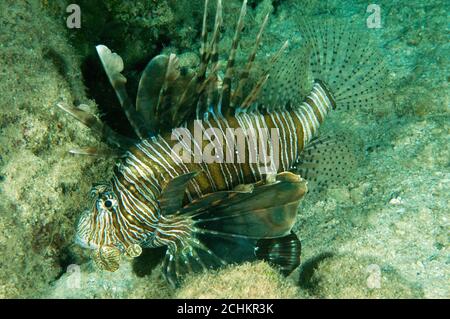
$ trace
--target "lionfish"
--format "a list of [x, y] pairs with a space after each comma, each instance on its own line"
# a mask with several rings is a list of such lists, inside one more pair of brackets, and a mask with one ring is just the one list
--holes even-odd
[[[375, 101], [380, 91], [383, 63], [365, 36], [337, 24], [302, 23], [303, 46], [286, 54], [287, 42], [259, 69], [254, 61], [270, 14], [265, 16], [247, 61], [237, 69], [235, 62], [247, 7], [247, 0], [243, 2], [225, 68], [221, 69], [219, 61], [219, 43], [222, 24], [222, 0], [217, 0], [214, 26], [210, 41], [207, 30], [208, 0], [205, 0], [201, 38], [200, 61], [196, 70], [180, 66], [176, 54], [155, 56], [148, 64], [141, 75], [135, 106], [130, 99], [125, 88], [126, 79], [121, 73], [124, 67], [121, 57], [101, 44], [96, 48], [104, 69], [125, 113], [139, 140], [135, 141], [120, 135], [82, 108], [59, 102], [58, 106], [89, 127], [121, 155], [110, 182], [95, 185], [90, 192], [92, 206], [82, 214], [77, 224], [76, 243], [93, 250], [93, 259], [100, 268], [113, 271], [118, 269], [121, 256], [138, 257], [144, 248], [166, 246], [167, 250], [162, 263], [163, 274], [170, 284], [177, 287], [185, 274], [245, 261], [265, 260], [277, 267], [287, 276], [300, 264], [301, 243], [292, 229], [295, 224], [299, 203], [308, 190], [306, 178], [319, 170], [320, 158], [312, 156], [320, 144], [329, 145], [317, 138], [318, 129], [330, 111], [337, 108], [348, 108], [369, 105]], [[184, 154], [193, 157], [214, 142], [217, 148], [232, 155], [233, 161], [223, 161], [224, 156], [214, 155], [212, 160], [187, 161], [174, 151], [176, 145], [184, 144]], [[276, 139], [267, 139], [263, 152], [255, 152], [257, 138], [265, 131], [276, 129]], [[218, 138], [218, 134], [225, 136], [228, 129], [240, 130], [244, 137], [240, 150], [235, 150], [236, 138]], [[195, 125], [200, 125], [204, 138], [199, 141], [194, 135]], [[91, 147], [72, 151], [76, 153], [96, 153]], [[331, 157], [324, 164], [339, 166]], [[270, 170], [260, 162], [270, 163]], [[256, 160], [248, 160], [253, 154]]]

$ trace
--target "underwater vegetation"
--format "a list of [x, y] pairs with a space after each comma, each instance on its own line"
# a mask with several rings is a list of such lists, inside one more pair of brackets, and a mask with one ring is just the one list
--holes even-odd
[[[300, 121], [302, 137], [288, 142], [281, 165], [290, 166], [293, 141], [297, 141], [299, 154], [318, 128], [312, 115], [321, 123], [325, 113], [331, 113], [320, 127], [320, 136], [335, 136], [333, 140], [319, 140], [306, 149], [297, 168], [311, 190], [302, 199], [294, 220], [288, 223], [283, 234], [292, 233], [302, 241], [301, 265], [285, 278], [273, 262], [249, 261], [198, 274], [188, 274], [175, 291], [164, 279], [164, 255], [171, 250], [130, 247], [134, 260], [124, 258], [115, 272], [100, 270], [91, 262], [90, 253], [74, 244], [79, 215], [91, 205], [87, 195], [93, 184], [121, 173], [114, 170], [116, 157], [71, 156], [70, 150], [83, 150], [87, 153], [118, 154], [97, 138], [97, 133], [72, 120], [54, 106], [61, 100], [69, 111], [75, 105], [86, 105], [76, 110], [80, 119], [94, 119], [109, 126], [128, 141], [136, 138], [133, 128], [139, 127], [128, 122], [103, 71], [92, 50], [101, 42], [123, 57], [130, 101], [139, 98], [139, 78], [150, 60], [162, 51], [170, 65], [171, 52], [177, 54], [180, 73], [176, 78], [188, 77], [205, 62], [201, 49], [203, 2], [160, 1], [148, 9], [149, 2], [123, 5], [114, 0], [82, 9], [84, 21], [100, 17], [115, 25], [114, 42], [107, 42], [109, 25], [101, 32], [95, 28], [67, 29], [65, 23], [65, 5], [36, 1], [18, 3], [5, 1], [2, 5], [0, 58], [5, 79], [2, 83], [0, 173], [0, 252], [1, 256], [0, 293], [1, 297], [181, 297], [262, 297], [285, 298], [321, 297], [448, 297], [448, 147], [448, 44], [444, 35], [445, 3], [437, 1], [426, 5], [414, 3], [400, 7], [382, 3], [382, 27], [369, 33], [380, 41], [384, 65], [388, 66], [381, 101], [370, 81], [361, 81], [374, 105], [338, 109], [352, 91], [337, 92], [327, 67], [318, 62], [311, 76], [286, 75], [287, 70], [306, 66], [303, 41], [314, 43], [311, 56], [332, 62], [333, 50], [329, 50], [328, 60], [318, 53], [325, 43], [359, 46], [356, 35], [337, 42], [339, 33], [327, 33], [326, 24], [354, 23], [365, 26], [367, 14], [365, 4], [282, 1], [248, 1], [246, 22], [234, 63], [228, 63], [242, 1], [227, 1], [224, 6], [219, 48], [223, 53], [216, 62], [221, 71], [208, 67], [204, 94], [187, 94], [189, 103], [204, 108], [204, 100], [235, 96], [241, 77], [233, 76], [227, 89], [227, 66], [245, 66], [254, 47], [256, 36], [268, 10], [272, 10], [253, 66], [238, 104], [251, 106], [256, 96], [267, 105], [274, 101], [274, 92], [283, 91], [275, 99], [290, 113], [289, 101], [305, 102], [308, 119]], [[314, 33], [309, 37], [302, 21], [328, 21], [318, 31], [330, 41], [318, 42]], [[169, 89], [149, 97], [156, 104], [168, 97], [173, 101], [182, 100], [183, 92]], [[101, 199], [102, 209], [108, 208], [106, 190], [97, 188], [94, 199]], [[319, 166], [305, 168], [317, 152], [326, 151]], [[343, 70], [370, 70], [368, 65], [348, 62]], [[278, 61], [269, 62], [287, 39], [290, 43]], [[167, 120], [181, 117], [169, 114], [162, 123], [151, 124], [165, 128], [176, 127]], [[315, 87], [325, 99], [305, 100]], [[285, 115], [271, 122], [284, 124], [286, 131], [292, 131]], [[211, 4], [208, 26], [214, 26], [215, 0]], [[297, 79], [299, 92], [281, 85]], [[336, 165], [336, 153], [344, 155], [345, 165]], [[190, 195], [205, 200], [203, 192], [192, 189]], [[195, 32], [175, 34], [179, 25]], [[195, 13], [187, 20], [178, 18], [188, 11]], [[146, 39], [140, 30], [153, 29]], [[268, 70], [279, 75], [265, 79]], [[226, 116], [226, 107], [214, 112]], [[232, 99], [224, 104], [234, 111]], [[189, 91], [190, 85], [173, 85]], [[247, 189], [238, 187], [244, 199]], [[112, 144], [118, 140], [104, 134]], [[324, 175], [331, 169], [336, 176]], [[143, 113], [141, 119], [154, 118]], [[251, 112], [261, 112], [258, 105]], [[338, 110], [332, 110], [334, 99]], [[264, 203], [250, 202], [255, 207]], [[111, 260], [117, 262], [115, 251]]]

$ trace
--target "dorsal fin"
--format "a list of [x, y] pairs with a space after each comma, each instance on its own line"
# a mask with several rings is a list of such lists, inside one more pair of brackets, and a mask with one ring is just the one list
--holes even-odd
[[[216, 105], [218, 102], [219, 89], [218, 84], [218, 77], [217, 73], [218, 69], [219, 53], [218, 45], [220, 36], [220, 29], [223, 24], [222, 9], [222, 0], [217, 0], [216, 13], [213, 33], [210, 45], [207, 54], [208, 59], [206, 63], [211, 62], [210, 73], [208, 77], [198, 77], [196, 90], [197, 94], [203, 94], [204, 90], [207, 89], [205, 99], [198, 98], [196, 105], [196, 115], [200, 115], [206, 112], [209, 105]], [[207, 68], [207, 63], [204, 67]], [[206, 74], [206, 69], [204, 75]]]
[[158, 55], [149, 62], [143, 72], [139, 84], [136, 102], [136, 108], [138, 112], [144, 119], [147, 124], [148, 128], [155, 132], [158, 131], [156, 127], [156, 118], [155, 120], [156, 107], [161, 89], [163, 85], [168, 63], [168, 56], [164, 55]]
[[150, 133], [147, 131], [145, 123], [135, 110], [135, 108], [128, 95], [125, 87], [126, 79], [121, 73], [124, 68], [123, 60], [117, 53], [113, 53], [110, 49], [103, 45], [97, 45], [96, 49], [109, 80], [116, 93], [123, 110], [127, 117], [137, 136], [141, 139], [147, 138]]
[[[241, 72], [235, 72], [235, 62], [238, 48], [247, 8], [247, 0], [243, 0], [224, 74], [223, 82], [219, 77], [218, 73], [219, 63], [219, 54], [218, 45], [220, 37], [220, 29], [223, 23], [222, 14], [222, 0], [217, 0], [214, 28], [209, 43], [206, 24], [208, 15], [208, 5], [209, 1], [205, 0], [201, 38], [200, 64], [197, 70], [185, 76], [178, 70], [175, 56], [158, 56], [151, 61], [145, 70], [140, 81], [137, 103], [137, 110], [152, 131], [159, 133], [163, 128], [168, 129], [182, 125], [187, 121], [197, 118], [202, 118], [205, 113], [211, 111], [218, 115], [230, 115], [237, 112], [250, 110], [250, 106], [254, 106], [273, 69], [273, 65], [277, 63], [288, 44], [287, 40], [283, 45], [272, 57], [268, 62], [269, 66], [254, 80], [254, 60], [265, 28], [268, 22], [268, 14], [264, 17], [253, 48]], [[232, 84], [237, 84], [233, 91]], [[252, 71], [251, 82], [249, 76]]]
[[205, 0], [205, 5], [203, 18], [202, 35], [201, 58], [199, 67], [196, 73], [185, 86], [181, 88], [180, 97], [174, 105], [173, 118], [179, 118], [179, 121], [172, 120], [179, 123], [202, 116], [208, 110], [207, 98], [205, 95], [205, 88], [207, 88], [208, 82], [212, 82], [211, 85], [216, 85], [213, 76], [217, 69], [213, 67], [212, 71], [213, 73], [207, 79], [206, 74], [210, 61], [212, 61], [213, 66], [218, 62], [218, 49], [217, 44], [219, 40], [220, 32], [220, 28], [222, 24], [222, 0], [217, 0], [217, 4], [214, 28], [213, 34], [209, 46], [207, 43], [207, 39], [206, 22], [208, 1]]
[[201, 57], [201, 63], [199, 69], [204, 69], [206, 73], [206, 71], [208, 55], [207, 44], [208, 35], [206, 23], [207, 22], [208, 4], [209, 0], [205, 0], [204, 7], [204, 11], [202, 25], [202, 30], [201, 37], [202, 39], [200, 51]]
[[270, 111], [287, 107], [300, 105], [304, 100], [307, 95], [311, 92], [313, 81], [312, 75], [309, 68], [311, 51], [309, 47], [305, 46], [290, 52], [282, 57], [269, 68], [270, 78], [267, 84], [263, 88], [258, 101], [264, 108]]
[[268, 22], [269, 16], [269, 12], [265, 17], [262, 23], [259, 31], [257, 35], [256, 40], [252, 52], [249, 54], [247, 63], [243, 71], [241, 72], [237, 88], [233, 93], [231, 104], [233, 107], [242, 100], [243, 96], [243, 92], [242, 91], [244, 87], [248, 80], [248, 78], [252, 69], [253, 63], [256, 57], [256, 54], [260, 44], [262, 38], [263, 32]]
[[269, 62], [269, 66], [262, 74], [248, 95], [241, 104], [239, 109], [244, 111], [248, 109], [250, 105], [252, 105], [259, 97], [259, 95], [263, 87], [269, 78], [271, 69], [273, 66], [279, 59], [288, 46], [290, 41], [286, 41], [282, 46], [277, 52], [277, 53], [273, 55]]
[[176, 102], [178, 98], [177, 93], [179, 92], [170, 92], [170, 89], [176, 86], [177, 81], [180, 76], [179, 61], [175, 54], [170, 54], [168, 58], [167, 65], [164, 75], [164, 80], [161, 88], [159, 92], [158, 100], [155, 107], [155, 114], [159, 117], [164, 118], [164, 113], [171, 113], [170, 111], [172, 104]]
[[[246, 12], [247, 0], [243, 0], [239, 18], [236, 27], [235, 33], [229, 55], [225, 72], [220, 100], [218, 104], [223, 110], [223, 114], [229, 114], [231, 113], [229, 109], [230, 108], [231, 88], [232, 77], [234, 72], [234, 67], [237, 50], [240, 39], [241, 32], [243, 28], [244, 24], [244, 19]], [[220, 115], [220, 110], [218, 110], [218, 111]]]
[[137, 110], [144, 120], [148, 127], [152, 132], [159, 133], [180, 125], [183, 120], [183, 113], [177, 113], [176, 107], [172, 107], [179, 102], [181, 93], [194, 76], [188, 68], [180, 68], [178, 64], [178, 59], [174, 53], [168, 56], [164, 55], [159, 55], [153, 58], [148, 64], [141, 77], [137, 97]]

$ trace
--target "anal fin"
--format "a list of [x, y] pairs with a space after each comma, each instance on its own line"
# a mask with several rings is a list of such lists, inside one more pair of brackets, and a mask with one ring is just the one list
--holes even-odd
[[258, 259], [262, 259], [279, 268], [279, 269], [283, 275], [287, 276], [296, 268], [300, 265], [301, 243], [297, 236], [293, 231], [288, 235], [283, 237], [270, 239], [264, 239], [258, 240], [257, 244], [256, 255]]
[[334, 137], [325, 136], [313, 139], [305, 149], [300, 156], [298, 162], [294, 171], [304, 177], [308, 182], [308, 191], [317, 193], [322, 191], [333, 185], [346, 185], [351, 179], [357, 166], [361, 159], [361, 153], [358, 149], [360, 148], [354, 140], [348, 137], [338, 135]]

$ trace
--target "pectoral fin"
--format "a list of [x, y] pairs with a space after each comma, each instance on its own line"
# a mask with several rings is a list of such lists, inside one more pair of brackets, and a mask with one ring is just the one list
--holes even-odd
[[286, 172], [277, 175], [275, 183], [269, 184], [256, 184], [252, 192], [219, 192], [206, 195], [199, 201], [185, 207], [182, 211], [187, 212], [191, 210], [196, 212], [193, 218], [198, 232], [206, 235], [232, 237], [243, 237], [256, 239], [281, 237], [289, 234], [296, 220], [298, 206], [301, 199], [307, 191], [306, 182], [297, 175]]
[[115, 91], [123, 110], [127, 117], [137, 136], [142, 139], [147, 138], [150, 132], [148, 131], [144, 122], [137, 112], [127, 93], [125, 86], [127, 81], [121, 72], [124, 70], [124, 64], [122, 58], [117, 53], [113, 53], [109, 48], [104, 45], [97, 45], [96, 49], [102, 64], [111, 84]]
[[[300, 245], [296, 236], [291, 234], [291, 230], [295, 222], [299, 203], [307, 190], [306, 181], [299, 176], [289, 172], [285, 172], [277, 175], [273, 183], [260, 182], [252, 185], [239, 187], [232, 191], [224, 191], [208, 194], [186, 205], [180, 210], [176, 212], [176, 216], [188, 218], [193, 221], [192, 235], [186, 241], [185, 246], [174, 249], [168, 249], [163, 265], [163, 271], [168, 281], [175, 286], [179, 285], [180, 279], [187, 273], [220, 267], [229, 264], [262, 259], [279, 266], [282, 272], [286, 274], [290, 273], [299, 263]], [[175, 189], [180, 188], [184, 184], [181, 179], [168, 187]], [[170, 207], [168, 196], [165, 203]]]

